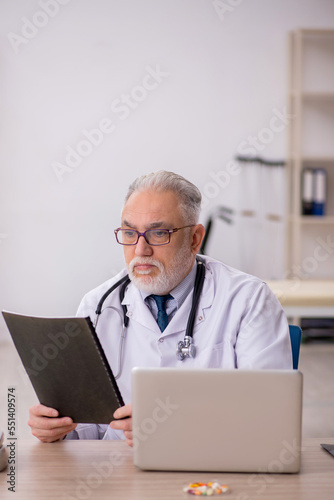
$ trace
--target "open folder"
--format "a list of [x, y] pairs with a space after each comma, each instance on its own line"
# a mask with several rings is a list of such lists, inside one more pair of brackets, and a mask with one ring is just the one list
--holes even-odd
[[46, 318], [26, 316], [3, 311], [3, 315], [16, 348], [40, 402], [44, 405], [57, 409], [60, 416], [69, 416], [77, 423], [109, 423], [113, 418], [114, 411], [119, 407], [125, 405], [113, 374], [90, 319], [74, 317], [68, 318]]

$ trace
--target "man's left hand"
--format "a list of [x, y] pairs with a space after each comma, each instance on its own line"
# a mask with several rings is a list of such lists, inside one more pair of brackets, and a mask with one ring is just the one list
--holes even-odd
[[133, 445], [132, 421], [132, 404], [128, 404], [118, 409], [114, 412], [113, 417], [116, 419], [121, 419], [125, 417], [130, 417], [123, 420], [114, 420], [109, 424], [112, 429], [119, 430], [123, 430], [126, 440], [127, 444], [132, 447]]

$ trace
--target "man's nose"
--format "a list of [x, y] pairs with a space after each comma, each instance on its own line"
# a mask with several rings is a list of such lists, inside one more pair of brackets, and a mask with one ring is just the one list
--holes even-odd
[[137, 242], [135, 250], [135, 254], [138, 256], [151, 256], [153, 252], [153, 251], [152, 247], [148, 244], [144, 237], [145, 236], [139, 236], [138, 242]]

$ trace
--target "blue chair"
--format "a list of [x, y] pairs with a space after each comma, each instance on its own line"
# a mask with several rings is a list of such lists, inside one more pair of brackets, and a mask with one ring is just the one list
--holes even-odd
[[291, 343], [292, 351], [293, 365], [293, 369], [298, 369], [299, 356], [300, 350], [301, 339], [302, 331], [300, 327], [296, 325], [289, 325], [289, 330]]

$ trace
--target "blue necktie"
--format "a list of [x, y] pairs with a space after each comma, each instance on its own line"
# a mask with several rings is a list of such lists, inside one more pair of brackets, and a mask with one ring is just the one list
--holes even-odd
[[167, 300], [172, 299], [174, 298], [169, 294], [167, 295], [153, 295], [153, 294], [149, 296], [154, 299], [156, 303], [158, 308], [158, 312], [157, 321], [159, 327], [162, 332], [164, 331], [168, 324], [168, 317], [166, 311], [166, 304]]

